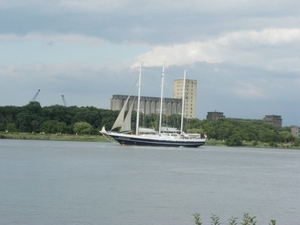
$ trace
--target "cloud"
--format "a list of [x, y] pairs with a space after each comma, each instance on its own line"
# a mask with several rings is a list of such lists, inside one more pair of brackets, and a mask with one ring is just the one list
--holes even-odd
[[3, 42], [36, 42], [40, 41], [53, 44], [53, 43], [57, 42], [74, 43], [85, 43], [89, 45], [99, 45], [104, 43], [104, 41], [97, 37], [90, 36], [71, 33], [67, 34], [63, 34], [52, 32], [30, 32], [23, 35], [19, 35], [11, 33], [12, 34], [0, 34], [0, 43]]
[[248, 83], [247, 83], [240, 81], [238, 86], [237, 87], [233, 89], [233, 93], [238, 97], [236, 98], [243, 98], [241, 99], [248, 98], [263, 99], [267, 97], [265, 95], [262, 89], [257, 86], [252, 85], [254, 84]]
[[[51, 14], [55, 13], [68, 12], [86, 13], [90, 12], [107, 13], [118, 12], [122, 12], [124, 8], [128, 8], [124, 13], [137, 12], [138, 14], [139, 10], [135, 10], [141, 5], [140, 1], [125, 0], [121, 0], [115, 1], [117, 0], [78, 0], [74, 1], [70, 0], [51, 0], [47, 1], [41, 0], [28, 0], [25, 2], [21, 0], [0, 0], [0, 8], [7, 9], [16, 8], [20, 7], [25, 8], [33, 5], [40, 10]], [[160, 1], [156, 0], [149, 3], [145, 5], [142, 9], [146, 10], [157, 9], [157, 3], [161, 3]]]
[[288, 58], [280, 58], [269, 61], [266, 65], [266, 68], [271, 71], [275, 71], [288, 72], [295, 73], [300, 75], [300, 58], [296, 57], [290, 57], [292, 58], [286, 57]]
[[48, 9], [75, 11], [86, 12], [96, 11], [101, 12], [110, 12], [126, 8], [129, 13], [135, 12], [137, 13], [141, 12], [143, 13], [147, 12], [150, 13], [160, 11], [165, 13], [170, 12], [178, 12], [182, 11], [189, 12], [189, 11], [201, 13], [212, 13], [229, 12], [246, 9], [250, 12], [254, 10], [276, 11], [288, 8], [292, 12], [296, 10], [293, 6], [294, 0], [278, 1], [273, 1], [271, 5], [268, 0], [253, 1], [239, 0], [229, 0], [225, 1], [215, 0], [211, 1], [201, 0], [188, 0], [183, 2], [180, 0], [167, 0], [163, 1], [157, 0], [148, 1], [132, 0], [75, 0], [51, 0], [47, 1], [41, 0], [27, 0], [26, 2], [22, 0], [0, 0], [0, 8], [5, 8], [24, 7], [34, 5], [41, 8]]
[[260, 46], [265, 46], [272, 45], [272, 46], [291, 43], [296, 42], [300, 43], [300, 28], [290, 28], [292, 29], [284, 28], [272, 28], [270, 29], [265, 29], [261, 31], [257, 31], [253, 30], [247, 31], [231, 32], [216, 40], [216, 43], [226, 46], [231, 45], [237, 45], [242, 48], [246, 48]]
[[167, 62], [167, 66], [175, 65], [180, 66], [186, 64], [192, 64], [199, 61], [203, 61], [211, 63], [215, 63], [222, 62], [222, 58], [221, 53], [215, 44], [210, 42], [203, 43], [199, 42], [192, 42], [192, 43], [176, 45], [175, 46], [165, 47], [162, 46], [154, 47], [152, 51], [138, 56], [138, 61], [143, 62], [148, 66], [157, 66], [162, 64], [162, 62]]
[[[218, 38], [200, 42], [192, 42], [184, 44], [179, 44], [171, 46], [156, 46], [150, 51], [140, 55], [137, 57], [137, 61], [142, 62], [147, 62], [148, 66], [156, 66], [165, 61], [168, 66], [175, 65], [179, 66], [186, 64], [192, 64], [196, 62], [219, 63], [229, 61], [239, 64], [248, 64], [256, 66], [276, 69], [278, 60], [281, 62], [281, 69], [287, 69], [291, 71], [297, 71], [299, 68], [298, 57], [289, 58], [293, 55], [297, 55], [297, 46], [299, 49], [300, 43], [300, 29], [296, 28], [291, 29], [265, 29], [261, 31], [241, 31], [228, 33]], [[270, 50], [276, 53], [272, 55], [268, 54]], [[280, 47], [287, 47], [284, 50]]]
[[23, 35], [34, 32], [51, 32], [69, 34], [83, 34], [113, 43], [121, 43], [140, 44], [154, 46], [178, 45], [194, 42], [205, 42], [209, 39], [214, 41], [222, 34], [233, 33], [239, 30], [260, 30], [275, 27], [297, 27], [300, 22], [298, 4], [296, 0], [278, 1], [270, 2], [266, 0], [258, 1], [240, 1], [236, 0], [224, 1], [216, 0], [210, 1], [202, 0], [198, 1], [194, 0], [181, 1], [177, 0], [160, 1], [156, 0], [151, 1], [125, 0], [118, 1], [114, 0], [78, 0], [74, 1], [68, 0], [52, 0], [48, 1], [40, 0], [0, 0], [0, 34], [9, 34], [14, 33]]

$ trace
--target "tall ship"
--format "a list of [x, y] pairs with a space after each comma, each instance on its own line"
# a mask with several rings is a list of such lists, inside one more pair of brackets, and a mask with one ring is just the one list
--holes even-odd
[[[167, 147], [198, 147], [204, 145], [206, 141], [206, 138], [201, 138], [201, 134], [190, 134], [183, 132], [184, 103], [185, 95], [185, 90], [186, 70], [184, 73], [182, 100], [181, 125], [180, 131], [175, 128], [162, 127], [162, 112], [163, 98], [164, 76], [164, 66], [162, 72], [161, 86], [160, 107], [159, 124], [159, 128], [157, 132], [152, 129], [146, 128], [141, 128], [139, 125], [140, 99], [141, 83], [141, 73], [142, 67], [140, 65], [140, 69], [138, 83], [137, 115], [136, 120], [136, 133], [131, 135], [131, 119], [134, 101], [130, 104], [128, 112], [125, 117], [125, 111], [128, 107], [130, 95], [125, 102], [115, 122], [110, 131], [106, 131], [105, 126], [103, 126], [100, 132], [103, 136], [112, 138], [122, 145], [154, 146]], [[121, 129], [118, 131], [113, 131], [117, 128]]]

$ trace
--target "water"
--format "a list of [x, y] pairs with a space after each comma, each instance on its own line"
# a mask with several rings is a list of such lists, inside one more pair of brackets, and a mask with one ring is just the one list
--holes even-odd
[[66, 225], [83, 224], [97, 224], [112, 225], [116, 224], [135, 225], [173, 225], [194, 224], [192, 213], [200, 213], [204, 224], [211, 224], [210, 218], [212, 214], [219, 216], [222, 224], [227, 224], [231, 216], [242, 218], [244, 213], [248, 212], [252, 216], [257, 216], [258, 225], [269, 224], [271, 219], [276, 219], [278, 224], [299, 224], [300, 218], [300, 193], [299, 189], [300, 181], [300, 150], [274, 149], [232, 148], [203, 146], [197, 149], [177, 148], [128, 147], [110, 143], [93, 143], [13, 140], [0, 140], [0, 224], [18, 224], [43, 225], [62, 224]]

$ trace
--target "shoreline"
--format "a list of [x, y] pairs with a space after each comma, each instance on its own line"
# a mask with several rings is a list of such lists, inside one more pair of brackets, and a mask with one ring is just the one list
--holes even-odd
[[70, 141], [91, 142], [107, 142], [107, 141], [103, 136], [97, 135], [85, 135], [65, 134], [47, 134], [33, 133], [13, 132], [0, 132], [0, 139], [5, 139], [26, 140], [43, 140], [64, 141]]
[[[47, 134], [35, 133], [13, 132], [0, 132], [0, 139], [23, 140], [42, 140], [63, 141], [67, 141], [90, 142], [109, 142], [108, 140], [99, 134], [100, 135], [86, 135], [64, 134]], [[243, 146], [238, 146], [236, 147], [241, 147], [264, 148], [274, 148], [291, 149], [300, 150], [300, 147], [292, 147], [290, 143], [279, 144], [275, 146], [270, 146], [269, 143], [265, 143], [259, 142], [255, 145], [253, 145], [253, 142], [243, 142]], [[210, 146], [227, 147], [227, 146], [224, 141], [218, 140], [207, 140], [205, 144], [206, 146]]]

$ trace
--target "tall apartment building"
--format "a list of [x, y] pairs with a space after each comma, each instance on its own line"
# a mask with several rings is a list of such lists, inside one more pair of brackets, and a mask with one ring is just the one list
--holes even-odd
[[[197, 80], [192, 80], [186, 79], [185, 86], [185, 92], [184, 111], [184, 117], [187, 118], [196, 118], [196, 112], [197, 92]], [[182, 79], [176, 79], [178, 80], [174, 80], [174, 98], [178, 99], [182, 99], [183, 85], [184, 80]]]

